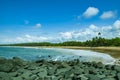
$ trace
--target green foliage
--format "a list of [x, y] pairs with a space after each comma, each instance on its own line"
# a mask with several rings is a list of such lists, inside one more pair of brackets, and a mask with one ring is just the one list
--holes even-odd
[[[53, 43], [45, 42], [31, 43], [27, 43], [13, 44], [9, 44], [3, 46], [82, 46], [92, 47], [105, 46], [120, 46], [120, 38], [118, 37], [110, 39], [106, 39], [101, 37], [95, 37], [91, 40], [88, 40], [84, 42], [73, 41], [69, 41], [60, 43]], [[2, 46], [4, 45], [0, 45]]]

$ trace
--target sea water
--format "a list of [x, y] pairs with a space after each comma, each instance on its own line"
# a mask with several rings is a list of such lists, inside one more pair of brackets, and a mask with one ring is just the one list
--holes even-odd
[[7, 46], [9, 47], [0, 47], [0, 57], [4, 57], [10, 59], [14, 57], [18, 57], [23, 59], [26, 60], [38, 60], [43, 59], [47, 60], [60, 61], [64, 61], [62, 60], [68, 61], [76, 59], [79, 59], [81, 61], [93, 62], [91, 61], [101, 62], [105, 64], [113, 64], [115, 60], [115, 59], [110, 56], [110, 55], [97, 52], [95, 52], [88, 50], [76, 50], [70, 49], [54, 48], [46, 48], [30, 47], [11, 47]]

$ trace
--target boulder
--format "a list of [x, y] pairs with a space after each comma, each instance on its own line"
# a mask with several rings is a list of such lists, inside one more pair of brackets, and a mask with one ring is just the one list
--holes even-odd
[[13, 62], [14, 66], [23, 66], [27, 65], [27, 61], [25, 61], [17, 57], [13, 57], [13, 59], [11, 61]]
[[0, 72], [0, 80], [12, 80], [11, 76], [7, 73], [3, 72]]
[[[16, 77], [12, 77], [12, 80], [22, 80], [24, 79], [20, 76]], [[9, 80], [9, 79], [8, 78], [8, 80]]]
[[0, 71], [3, 72], [9, 72], [13, 69], [14, 65], [12, 63], [6, 62], [2, 64], [0, 64]]
[[33, 74], [29, 71], [24, 72], [21, 76], [22, 78], [26, 80], [27, 78], [27, 80], [31, 80], [31, 75]]
[[120, 73], [117, 73], [117, 78], [120, 80]]
[[120, 71], [120, 66], [116, 65], [114, 65], [114, 70], [118, 71], [119, 73]]
[[47, 76], [47, 70], [43, 68], [41, 69], [39, 69], [39, 73], [36, 74], [41, 78], [43, 78]]
[[101, 78], [96, 75], [90, 74], [85, 75], [91, 80], [101, 80]]

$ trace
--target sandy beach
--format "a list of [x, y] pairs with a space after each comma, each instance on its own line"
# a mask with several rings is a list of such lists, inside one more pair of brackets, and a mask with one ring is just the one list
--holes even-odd
[[37, 46], [35, 47], [46, 48], [60, 48], [73, 49], [86, 50], [90, 50], [98, 52], [106, 53], [112, 56], [113, 57], [118, 59], [119, 57], [120, 59], [120, 47], [85, 47], [71, 46]]

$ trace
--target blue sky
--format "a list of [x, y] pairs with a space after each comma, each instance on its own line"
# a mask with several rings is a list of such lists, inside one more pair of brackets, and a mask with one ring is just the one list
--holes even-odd
[[101, 36], [107, 38], [120, 37], [120, 4], [119, 6], [120, 1], [118, 0], [0, 0], [0, 42], [1, 44], [6, 43], [10, 43], [29, 42], [42, 42], [46, 41], [51, 42], [60, 42], [73, 40], [80, 41], [84, 41], [96, 36], [98, 32], [101, 32]]

